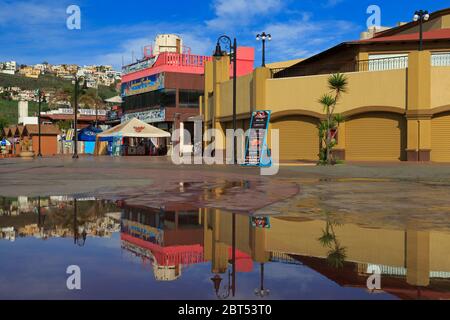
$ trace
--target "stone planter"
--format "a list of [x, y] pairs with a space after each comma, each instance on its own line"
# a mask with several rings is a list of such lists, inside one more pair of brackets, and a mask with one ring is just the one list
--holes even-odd
[[19, 155], [21, 158], [26, 159], [33, 159], [34, 157], [34, 152], [32, 151], [21, 151]]

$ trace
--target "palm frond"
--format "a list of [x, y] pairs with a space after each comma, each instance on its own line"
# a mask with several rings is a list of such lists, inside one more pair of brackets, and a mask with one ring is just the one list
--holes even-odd
[[338, 125], [344, 122], [345, 122], [345, 117], [341, 114], [335, 114], [334, 117], [334, 121], [336, 125]]
[[322, 105], [323, 105], [325, 111], [329, 109], [330, 107], [334, 105], [336, 101], [334, 97], [330, 94], [325, 94], [317, 101]]
[[331, 246], [335, 239], [335, 236], [332, 234], [324, 230], [322, 235], [318, 240], [324, 248], [325, 247], [331, 247]]
[[347, 92], [348, 86], [348, 80], [346, 76], [346, 75], [339, 73], [335, 74], [332, 74], [328, 79], [329, 88], [339, 94]]
[[339, 269], [343, 268], [345, 262], [347, 258], [346, 249], [347, 248], [339, 247], [339, 246], [333, 249], [328, 253], [327, 260], [330, 266], [334, 268]]

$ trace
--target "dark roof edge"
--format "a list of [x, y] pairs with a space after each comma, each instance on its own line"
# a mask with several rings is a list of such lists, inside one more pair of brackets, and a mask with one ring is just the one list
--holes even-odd
[[[375, 34], [373, 38], [377, 38], [382, 37], [393, 35], [397, 33], [408, 29], [416, 26], [420, 23], [418, 22], [411, 21], [411, 22], [405, 24], [401, 26], [394, 27], [384, 31], [381, 31]], [[450, 14], [450, 8], [446, 8], [430, 13], [430, 17], [429, 21], [440, 17], [447, 14]]]

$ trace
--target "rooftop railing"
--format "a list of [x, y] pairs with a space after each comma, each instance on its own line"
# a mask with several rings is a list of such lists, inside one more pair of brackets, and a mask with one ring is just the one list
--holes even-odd
[[406, 69], [408, 66], [408, 56], [399, 56], [394, 57], [375, 59], [351, 61], [344, 61], [325, 64], [317, 64], [305, 65], [301, 64], [285, 69], [272, 69], [272, 78], [278, 78], [305, 76], [339, 73], [359, 72], [368, 71], [380, 71], [402, 69]]
[[212, 60], [212, 57], [208, 56], [197, 55], [187, 54], [183, 54], [168, 52], [164, 52], [155, 57], [149, 59], [143, 60], [133, 64], [123, 67], [123, 73], [126, 74], [135, 72], [149, 68], [164, 66], [192, 67], [197, 68], [203, 68], [206, 62]]

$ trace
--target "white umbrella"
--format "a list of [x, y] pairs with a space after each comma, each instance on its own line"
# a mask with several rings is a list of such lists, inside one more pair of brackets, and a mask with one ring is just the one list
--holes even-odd
[[119, 104], [123, 103], [123, 101], [121, 97], [120, 96], [116, 96], [109, 99], [106, 99], [105, 102], [110, 103], [115, 103]]

